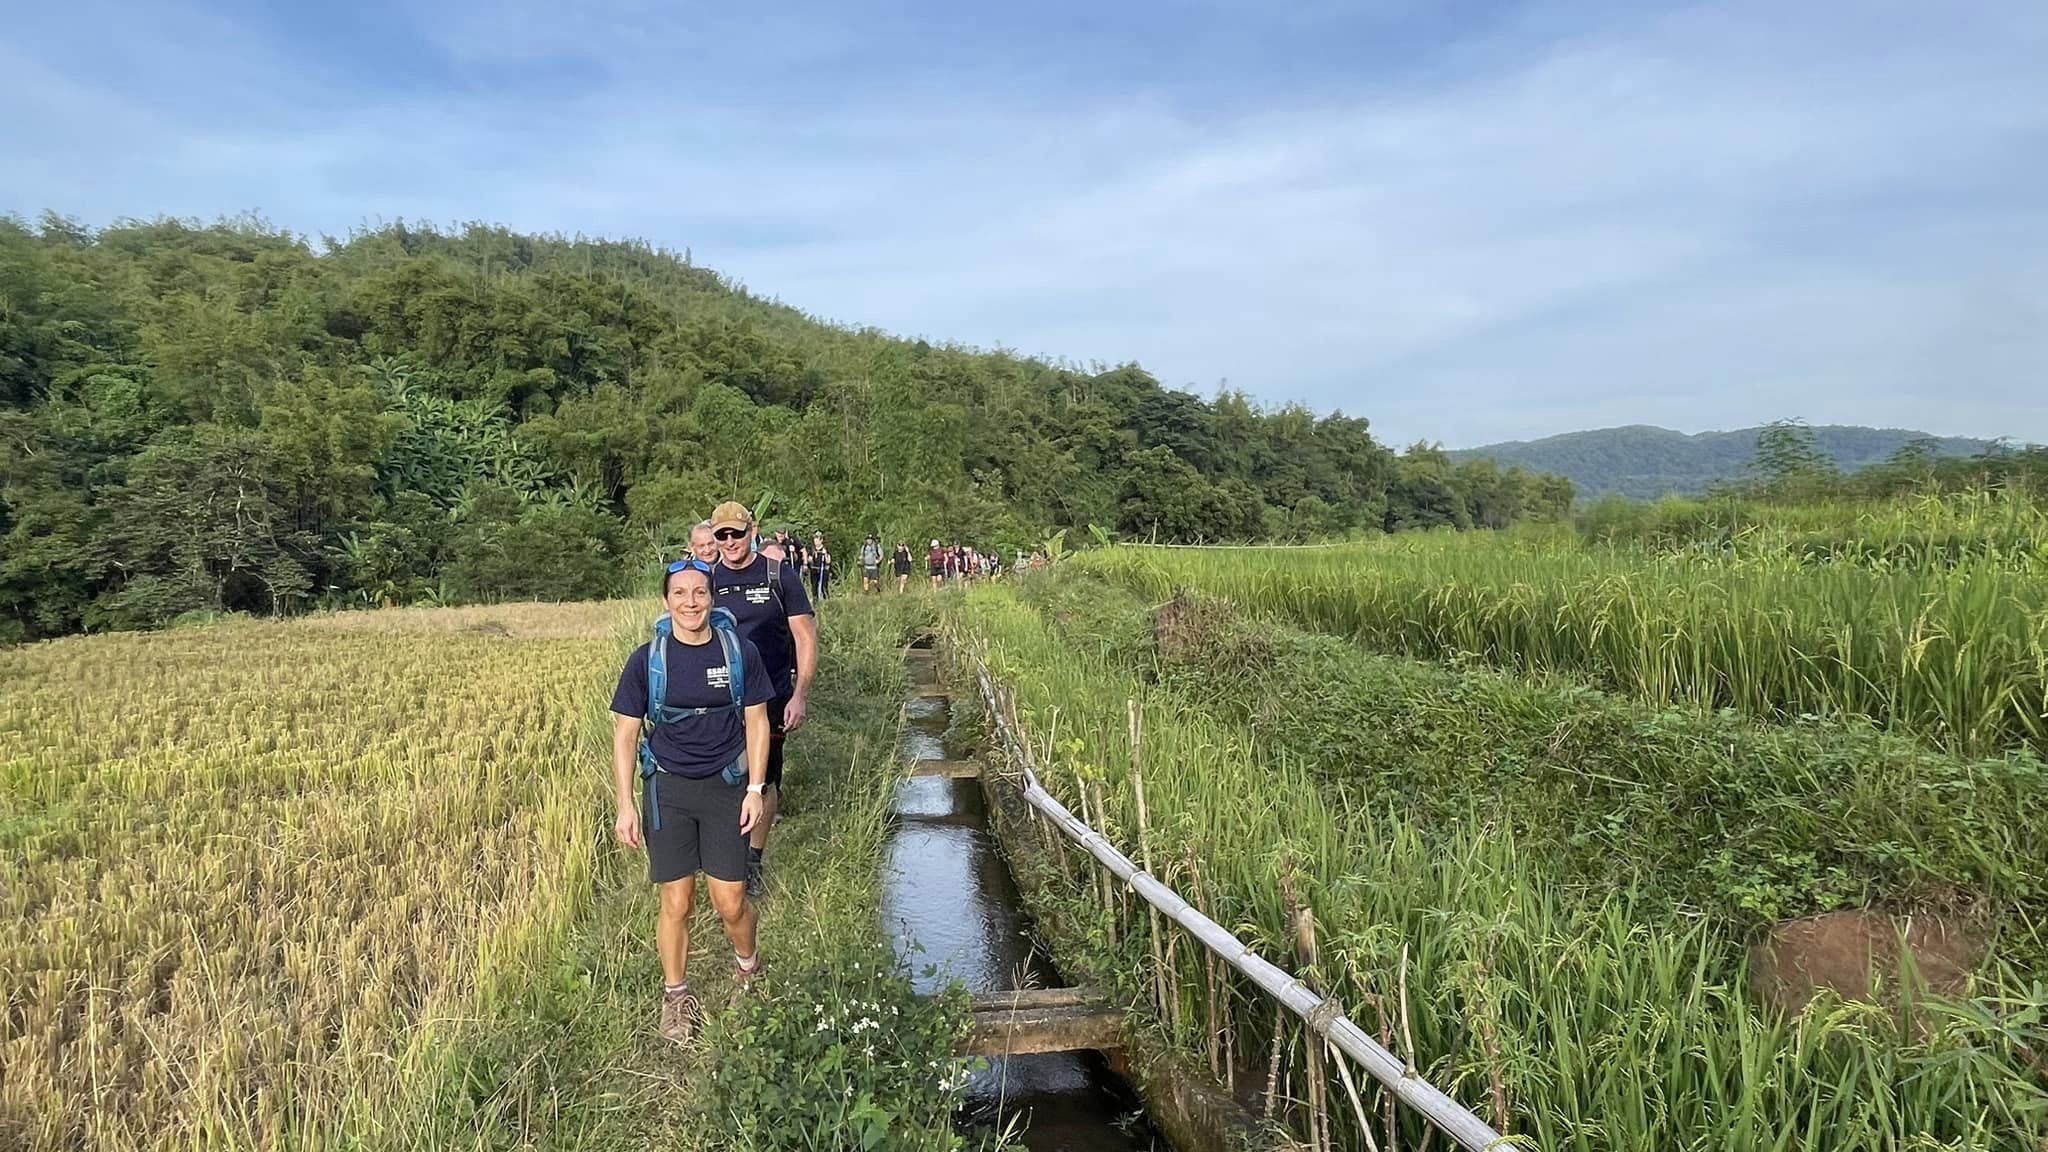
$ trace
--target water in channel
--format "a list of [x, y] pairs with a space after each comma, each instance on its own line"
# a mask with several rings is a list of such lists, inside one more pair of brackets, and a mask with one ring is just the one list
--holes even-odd
[[[907, 778], [897, 784], [893, 807], [899, 818], [884, 867], [883, 913], [898, 955], [907, 962], [919, 992], [935, 992], [957, 979], [970, 993], [1064, 986], [1064, 981], [1030, 934], [1017, 887], [991, 835], [978, 781], [935, 778]], [[980, 1125], [1018, 1118], [1026, 1125], [1021, 1142], [1035, 1152], [1126, 1152], [1170, 1149], [1144, 1122], [1140, 1103], [1098, 1052], [1019, 1055], [994, 1059], [969, 1085], [967, 1123]], [[921, 697], [907, 704], [909, 723], [902, 752], [905, 759], [945, 759], [948, 712], [943, 697]]]

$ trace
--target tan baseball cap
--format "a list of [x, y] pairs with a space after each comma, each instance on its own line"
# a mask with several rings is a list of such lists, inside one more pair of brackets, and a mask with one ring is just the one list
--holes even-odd
[[750, 528], [754, 522], [747, 508], [736, 501], [727, 501], [717, 506], [709, 519], [714, 530], [729, 527]]

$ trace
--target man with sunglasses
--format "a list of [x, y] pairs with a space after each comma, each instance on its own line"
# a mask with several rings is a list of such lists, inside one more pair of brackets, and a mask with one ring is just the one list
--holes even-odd
[[817, 621], [799, 571], [787, 562], [760, 555], [754, 548], [755, 524], [747, 508], [734, 500], [719, 504], [710, 518], [720, 557], [712, 572], [713, 602], [733, 614], [741, 636], [756, 645], [776, 692], [769, 704], [770, 736], [764, 818], [751, 829], [747, 892], [756, 898], [762, 894], [761, 865], [769, 831], [778, 813], [783, 773], [783, 737], [802, 724], [817, 663]]

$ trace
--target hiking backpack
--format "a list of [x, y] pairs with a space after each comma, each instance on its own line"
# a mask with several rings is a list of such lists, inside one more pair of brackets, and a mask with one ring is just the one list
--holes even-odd
[[[674, 631], [670, 615], [664, 614], [655, 621], [647, 658], [648, 710], [644, 717], [639, 752], [639, 771], [645, 787], [650, 826], [654, 831], [661, 828], [656, 795], [656, 777], [661, 770], [650, 747], [654, 728], [685, 722], [707, 714], [744, 711], [744, 670], [743, 649], [734, 616], [728, 609], [714, 608], [709, 613], [711, 626], [726, 659], [731, 700], [728, 704], [699, 708], [679, 709], [666, 706], [666, 643]], [[745, 778], [744, 755], [723, 771], [722, 778], [729, 784], [738, 784]]]

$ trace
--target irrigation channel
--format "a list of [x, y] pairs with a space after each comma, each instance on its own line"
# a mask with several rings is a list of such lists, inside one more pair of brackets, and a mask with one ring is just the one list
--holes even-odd
[[[919, 993], [933, 993], [957, 979], [972, 995], [1066, 986], [1058, 970], [1033, 937], [1020, 892], [991, 832], [979, 780], [938, 775], [907, 777], [897, 783], [893, 806], [898, 819], [885, 860], [882, 907], [895, 951], [906, 962]], [[968, 1086], [967, 1125], [1000, 1124], [1014, 1117], [1024, 1125], [1021, 1142], [1033, 1151], [1116, 1152], [1171, 1148], [1148, 1123], [1134, 1091], [1111, 1069], [1102, 1052], [1083, 1050], [993, 1056]], [[899, 758], [909, 763], [947, 761], [950, 705], [932, 675], [929, 649], [911, 650], [914, 689], [906, 705], [906, 730]]]

